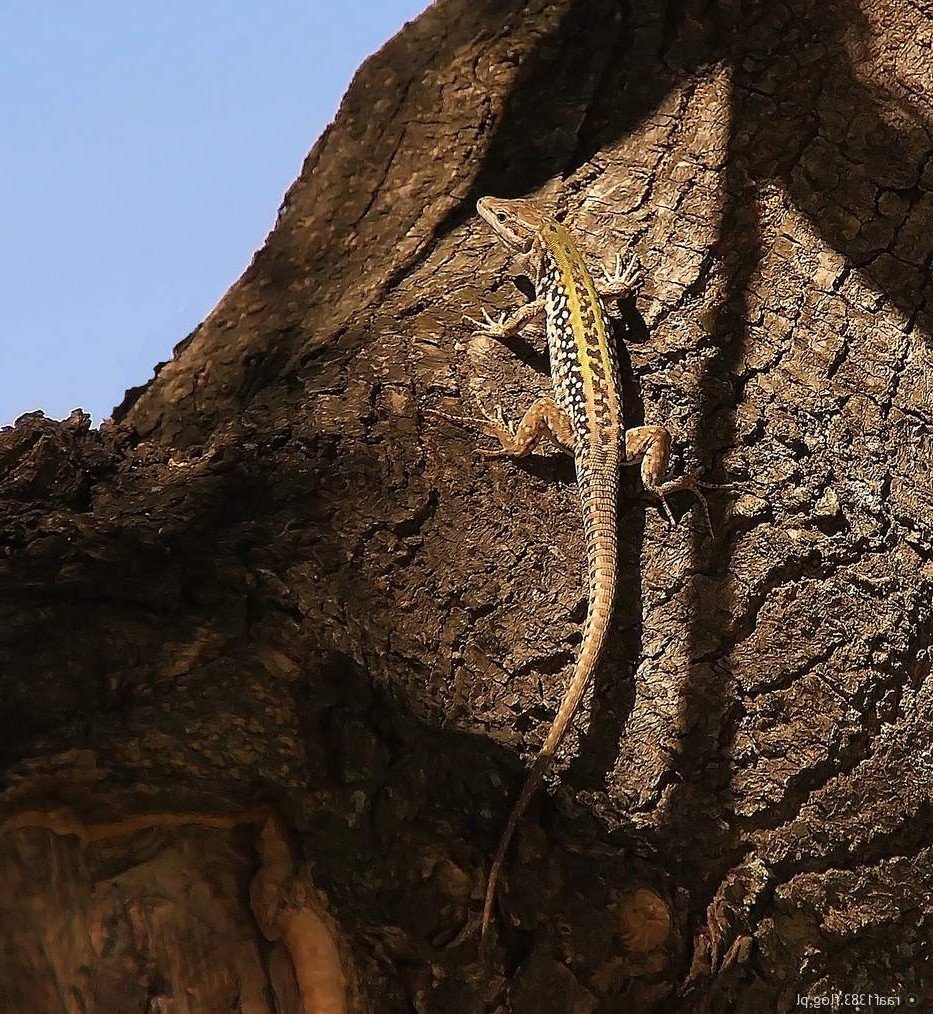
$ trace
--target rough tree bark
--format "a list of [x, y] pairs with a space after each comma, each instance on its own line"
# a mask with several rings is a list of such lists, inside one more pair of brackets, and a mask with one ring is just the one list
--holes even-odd
[[[269, 241], [212, 314], [98, 432], [79, 413], [60, 424], [32, 415], [0, 434], [3, 791], [0, 797], [0, 996], [9, 1011], [788, 1011], [802, 995], [838, 991], [933, 997], [932, 479], [933, 31], [929, 12], [910, 0], [757, 3], [442, 0], [365, 63], [285, 200]], [[545, 795], [523, 824], [508, 864], [489, 964], [478, 961], [476, 928], [487, 861], [523, 774], [560, 700], [582, 621], [581, 534], [571, 465], [547, 456], [524, 465], [473, 460], [470, 435], [425, 417], [424, 408], [496, 399], [513, 418], [546, 386], [540, 350], [517, 343], [518, 357], [471, 332], [462, 314], [518, 304], [507, 259], [472, 213], [475, 197], [533, 193], [574, 228], [593, 264], [636, 251], [648, 281], [620, 330], [625, 340], [630, 423], [663, 422], [675, 430], [685, 461], [740, 485], [714, 501], [714, 541], [685, 499], [674, 530], [629, 480], [621, 516], [622, 590], [608, 659]]]

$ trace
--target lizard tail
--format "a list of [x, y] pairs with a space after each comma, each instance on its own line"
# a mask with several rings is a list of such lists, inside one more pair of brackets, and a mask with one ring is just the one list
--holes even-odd
[[606, 462], [597, 470], [583, 468], [578, 460], [577, 468], [583, 514], [589, 595], [588, 606], [580, 652], [564, 699], [506, 823], [491, 864], [485, 895], [481, 927], [481, 950], [484, 946], [492, 914], [499, 875], [510, 843], [520, 819], [538, 789], [576, 711], [599, 661], [610, 623], [614, 604], [617, 575], [617, 493], [618, 471], [616, 462]]

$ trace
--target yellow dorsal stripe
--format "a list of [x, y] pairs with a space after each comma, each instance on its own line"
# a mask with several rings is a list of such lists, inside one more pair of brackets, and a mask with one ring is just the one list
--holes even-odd
[[586, 418], [589, 424], [591, 440], [596, 438], [595, 425], [595, 403], [594, 380], [590, 364], [574, 269], [574, 260], [579, 260], [579, 255], [569, 237], [563, 229], [555, 230], [551, 245], [552, 250], [560, 270], [561, 282], [566, 290], [570, 315], [570, 323], [575, 342], [578, 362], [583, 382], [586, 411]]
[[[587, 342], [586, 326], [582, 318], [579, 282], [583, 282], [592, 308], [597, 344], [605, 381], [599, 385], [607, 393], [612, 384], [612, 371], [606, 331], [598, 297], [589, 272], [577, 248], [566, 230], [558, 226], [548, 238], [550, 247], [560, 269], [561, 281], [567, 292], [571, 326], [575, 341], [578, 361], [583, 381], [586, 404], [586, 416], [589, 426], [591, 439], [595, 441], [602, 439], [598, 426], [595, 392], [597, 382], [591, 367], [593, 353]], [[610, 426], [615, 433], [618, 425], [615, 397], [610, 394]]]
[[611, 351], [609, 345], [609, 337], [606, 330], [601, 301], [597, 293], [592, 277], [578, 251], [577, 258], [593, 310], [595, 330], [598, 337], [598, 345], [603, 371], [604, 380], [602, 386], [607, 395], [609, 414], [608, 423], [611, 431], [614, 435], [619, 432], [618, 402], [613, 379], [614, 375]]

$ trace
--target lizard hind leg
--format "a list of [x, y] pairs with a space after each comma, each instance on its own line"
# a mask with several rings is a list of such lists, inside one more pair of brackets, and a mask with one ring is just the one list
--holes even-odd
[[702, 507], [711, 536], [715, 535], [704, 488], [719, 488], [707, 483], [703, 483], [693, 474], [665, 481], [664, 477], [668, 469], [671, 441], [670, 432], [663, 426], [640, 426], [626, 431], [626, 456], [630, 464], [640, 463], [643, 483], [646, 489], [658, 497], [665, 513], [672, 525], [676, 523], [665, 499], [669, 494], [685, 490], [691, 492]]
[[520, 458], [528, 455], [534, 450], [542, 438], [547, 438], [562, 450], [569, 451], [573, 445], [573, 430], [570, 418], [551, 397], [541, 397], [529, 408], [513, 431], [502, 419], [500, 409], [497, 422], [485, 430], [500, 439], [501, 447], [493, 449], [478, 449], [478, 453], [485, 457], [511, 457]]
[[549, 397], [542, 397], [531, 406], [514, 429], [505, 420], [501, 409], [498, 405], [490, 412], [480, 405], [482, 417], [457, 416], [435, 409], [427, 409], [426, 413], [469, 428], [475, 428], [499, 441], [500, 447], [492, 449], [478, 448], [477, 453], [485, 457], [525, 457], [533, 451], [542, 438], [546, 437], [563, 450], [570, 451], [573, 445], [573, 431], [570, 417]]

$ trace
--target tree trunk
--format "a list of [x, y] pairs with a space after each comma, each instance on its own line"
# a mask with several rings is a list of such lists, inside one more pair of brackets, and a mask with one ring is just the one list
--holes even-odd
[[[440, 0], [361, 67], [333, 124], [313, 148], [264, 247], [212, 314], [98, 432], [79, 412], [61, 424], [30, 415], [0, 434], [0, 680], [4, 779], [0, 796], [0, 1006], [11, 1011], [399, 1011], [440, 1012], [787, 1011], [830, 991], [933, 1000], [933, 757], [931, 655], [933, 624], [933, 353], [933, 22], [911, 0], [759, 3]], [[525, 818], [507, 861], [488, 960], [478, 956], [478, 921], [489, 856], [570, 674], [585, 611], [579, 508], [571, 463], [558, 457], [488, 462], [470, 454], [478, 437], [425, 413], [430, 406], [473, 415], [477, 400], [497, 401], [514, 420], [549, 383], [534, 340], [503, 347], [477, 334], [463, 316], [518, 307], [529, 288], [472, 208], [480, 195], [531, 195], [569, 224], [594, 269], [635, 252], [647, 279], [633, 309], [619, 311], [629, 425], [660, 422], [674, 430], [686, 468], [736, 485], [712, 496], [715, 539], [686, 496], [674, 529], [627, 475], [620, 518], [620, 598], [600, 676], [538, 804]]]

